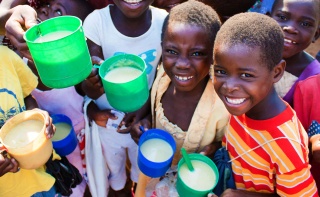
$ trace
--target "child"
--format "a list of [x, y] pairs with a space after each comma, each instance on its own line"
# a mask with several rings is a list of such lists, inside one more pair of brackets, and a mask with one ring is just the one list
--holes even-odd
[[[220, 27], [219, 17], [213, 9], [200, 2], [194, 1], [188, 1], [172, 8], [164, 23], [162, 37], [162, 65], [158, 71], [157, 77], [153, 85], [151, 95], [152, 118], [142, 120], [135, 126], [144, 125], [145, 129], [149, 128], [152, 120], [152, 128], [159, 128], [168, 132], [174, 137], [176, 144], [176, 150], [172, 163], [172, 167], [176, 166], [181, 158], [180, 148], [184, 147], [190, 153], [198, 153], [202, 152], [206, 155], [210, 155], [218, 148], [223, 135], [228, 119], [228, 113], [223, 104], [216, 94], [209, 76], [209, 69], [213, 62], [213, 46], [216, 34]], [[141, 196], [145, 196], [145, 188], [148, 178], [142, 174], [140, 174], [136, 195]], [[135, 129], [136, 134], [134, 136], [137, 142], [141, 132]]]
[[281, 80], [277, 83], [275, 85], [276, 90], [279, 95], [292, 106], [293, 104], [293, 98], [295, 87], [298, 81], [304, 80], [309, 77], [320, 73], [320, 63], [310, 55], [304, 51], [307, 47], [319, 37], [320, 33], [320, 0], [306, 0], [302, 1], [298, 0], [276, 0], [271, 13], [271, 17], [277, 21], [282, 28], [284, 35], [285, 42], [284, 43], [283, 58], [287, 63], [284, 75]]
[[214, 88], [228, 110], [232, 115], [229, 123], [229, 127], [223, 139], [223, 144], [229, 152], [236, 186], [237, 190], [226, 190], [223, 195], [242, 196], [318, 196], [317, 189], [308, 164], [308, 138], [303, 128], [291, 107], [279, 97], [272, 85], [281, 79], [285, 68], [285, 63], [282, 59], [281, 55], [284, 39], [281, 29], [277, 23], [269, 17], [258, 13], [243, 13], [234, 16], [227, 20], [218, 33], [214, 47]]
[[[4, 46], [0, 46], [0, 60], [1, 58], [0, 67], [1, 70], [0, 75], [1, 92], [0, 107], [0, 127], [2, 127], [9, 118], [23, 111], [32, 109], [36, 110], [37, 104], [36, 102], [30, 94], [33, 89], [37, 86], [37, 78], [28, 67], [21, 59], [20, 57], [11, 50]], [[18, 165], [15, 160], [0, 156], [0, 197], [23, 196], [30, 196], [34, 195], [55, 196], [55, 190], [53, 186], [55, 181], [53, 177], [46, 173], [44, 166], [33, 170], [17, 169]], [[46, 132], [47, 138], [51, 138], [53, 135], [54, 129], [52, 125], [52, 121], [47, 112], [40, 110], [46, 118], [47, 131]], [[57, 158], [55, 154], [53, 159]]]
[[[88, 16], [84, 22], [84, 31], [86, 36], [91, 56], [94, 56], [93, 61], [98, 63], [114, 55], [122, 53], [129, 53], [137, 55], [143, 58], [147, 66], [147, 76], [150, 89], [155, 76], [157, 65], [161, 55], [161, 49], [160, 38], [162, 25], [167, 12], [150, 6], [153, 0], [136, 1], [122, 0], [114, 0], [114, 5], [111, 4], [100, 10], [96, 10]], [[126, 174], [125, 170], [126, 160], [126, 150], [127, 148], [131, 166], [131, 180], [137, 183], [139, 170], [137, 164], [137, 146], [131, 138], [130, 133], [118, 133], [116, 128], [106, 128], [107, 118], [115, 119], [115, 117], [111, 112], [113, 109], [109, 103], [102, 89], [101, 82], [97, 74], [93, 72], [92, 74], [83, 84], [85, 93], [91, 98], [96, 99], [95, 102], [91, 102], [88, 107], [88, 117], [99, 125], [99, 133], [105, 158], [110, 171], [109, 181], [112, 189], [117, 191], [117, 195], [126, 191], [120, 191], [124, 188], [126, 181]], [[139, 113], [132, 113], [126, 115], [124, 120], [128, 123], [130, 117]], [[98, 81], [97, 89], [92, 84]], [[125, 132], [128, 130], [123, 130], [120, 132]]]
[[298, 117], [306, 131], [308, 131], [308, 135], [310, 139], [311, 149], [310, 160], [311, 168], [311, 172], [317, 184], [319, 191], [320, 187], [320, 170], [319, 166], [320, 160], [320, 126], [319, 128], [320, 120], [320, 110], [319, 112], [320, 106], [318, 100], [320, 97], [320, 74], [318, 74], [302, 81], [298, 82], [294, 94], [294, 108], [296, 112]]
[[[52, 89], [47, 87], [39, 80], [39, 84], [36, 89], [32, 91], [32, 96], [34, 96], [38, 103], [40, 108], [45, 110], [52, 114], [63, 114], [69, 117], [72, 121], [73, 127], [77, 135], [84, 127], [84, 117], [82, 109], [83, 107], [83, 96], [79, 94], [79, 85], [61, 89]], [[46, 5], [36, 9], [38, 18], [42, 21], [58, 16], [67, 15], [71, 15], [79, 17], [83, 21], [87, 15], [93, 11], [93, 10], [85, 0], [50, 0]], [[82, 163], [81, 159], [79, 146], [78, 145], [74, 151], [71, 154], [67, 155], [68, 161], [78, 168], [81, 173], [83, 173]], [[75, 188], [73, 188], [73, 192], [71, 196], [82, 196], [85, 190], [86, 184], [84, 178], [82, 183]], [[29, 66], [37, 76], [38, 73], [32, 61], [29, 61]]]

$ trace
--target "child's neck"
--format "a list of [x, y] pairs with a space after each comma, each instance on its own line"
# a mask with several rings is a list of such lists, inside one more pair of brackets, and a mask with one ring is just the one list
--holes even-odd
[[246, 116], [252, 119], [257, 120], [264, 120], [269, 119], [275, 117], [281, 113], [286, 109], [286, 105], [276, 92], [274, 88], [273, 89], [270, 93], [266, 98], [256, 105], [246, 113]]
[[299, 77], [304, 70], [314, 59], [313, 57], [304, 51], [301, 52], [289, 58], [287, 58], [285, 59], [286, 63], [286, 67], [285, 70], [290, 73], [298, 77]]
[[136, 18], [129, 18], [124, 15], [118, 8], [117, 6], [110, 6], [110, 12], [113, 23], [118, 31], [122, 34], [129, 37], [137, 37], [142, 35], [148, 31], [148, 30], [151, 26], [152, 20], [152, 16], [150, 8], [146, 11], [140, 16]]

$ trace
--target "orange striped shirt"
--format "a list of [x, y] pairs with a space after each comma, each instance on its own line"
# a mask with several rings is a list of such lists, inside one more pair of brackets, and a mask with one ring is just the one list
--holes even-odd
[[230, 122], [228, 130], [223, 140], [223, 144], [229, 152], [232, 163], [232, 167], [237, 189], [268, 193], [276, 193], [281, 196], [318, 196], [317, 189], [313, 178], [310, 172], [310, 166], [308, 163], [308, 137], [297, 117], [295, 113], [288, 104], [286, 110], [277, 116], [267, 120], [254, 120], [249, 118], [244, 115], [240, 116], [232, 116]]

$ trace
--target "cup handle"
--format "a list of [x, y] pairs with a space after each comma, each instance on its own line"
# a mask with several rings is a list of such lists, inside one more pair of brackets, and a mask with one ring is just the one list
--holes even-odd
[[100, 67], [101, 66], [97, 64], [93, 64], [93, 68], [98, 68], [99, 70]]

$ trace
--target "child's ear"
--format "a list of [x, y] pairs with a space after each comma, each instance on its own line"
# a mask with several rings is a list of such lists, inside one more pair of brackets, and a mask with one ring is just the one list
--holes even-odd
[[273, 79], [273, 83], [275, 83], [279, 81], [282, 77], [284, 73], [286, 64], [285, 60], [281, 60], [273, 69], [273, 75], [274, 73]]
[[312, 41], [313, 43], [319, 38], [320, 34], [320, 25], [319, 25], [314, 37], [313, 37]]

